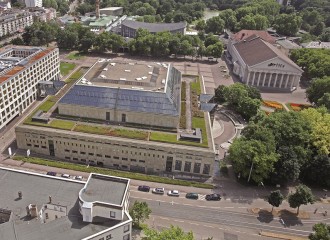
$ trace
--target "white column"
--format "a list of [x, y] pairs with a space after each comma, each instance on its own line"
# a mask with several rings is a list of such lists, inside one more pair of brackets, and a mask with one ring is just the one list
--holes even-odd
[[295, 77], [294, 75], [292, 78], [292, 80], [291, 84], [290, 89], [292, 89], [296, 78]]
[[289, 78], [290, 76], [287, 74], [286, 79], [285, 87], [286, 89], [288, 84]]
[[262, 86], [264, 86], [266, 77], [267, 76], [267, 72], [265, 72], [264, 75]]
[[271, 73], [270, 76], [268, 84], [268, 86], [269, 88], [272, 80], [273, 73]]
[[260, 80], [262, 73], [263, 72], [259, 72], [258, 80], [257, 85], [258, 86], [259, 86]]
[[276, 73], [275, 81], [274, 82], [273, 87], [276, 87], [276, 84], [278, 80], [278, 73]]
[[282, 87], [283, 77], [284, 79], [284, 74], [282, 74], [279, 87], [281, 88]]
[[246, 83], [248, 86], [250, 76], [250, 72], [249, 70], [247, 78]]
[[253, 72], [252, 81], [252, 85], [251, 83], [252, 87], [254, 85], [255, 75], [256, 72]]

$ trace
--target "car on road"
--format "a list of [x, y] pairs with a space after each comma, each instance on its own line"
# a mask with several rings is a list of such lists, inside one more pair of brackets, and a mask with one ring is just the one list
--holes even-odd
[[74, 176], [74, 179], [77, 180], [82, 181], [83, 179], [83, 177], [81, 176]]
[[152, 193], [157, 194], [164, 194], [165, 190], [164, 188], [154, 188], [152, 191]]
[[221, 200], [221, 198], [220, 194], [210, 194], [206, 195], [205, 199], [208, 201], [217, 201]]
[[55, 176], [57, 175], [57, 173], [52, 171], [49, 171], [49, 173], [48, 171], [46, 175]]
[[198, 198], [198, 194], [196, 193], [187, 193], [186, 196], [187, 199], [193, 199], [197, 200]]
[[139, 186], [138, 189], [139, 191], [148, 192], [150, 191], [150, 187], [149, 186], [141, 185], [143, 186]]
[[179, 196], [180, 194], [178, 190], [172, 190], [168, 191], [167, 195], [170, 196], [180, 197]]
[[66, 178], [70, 178], [70, 175], [68, 174], [62, 174], [61, 177]]

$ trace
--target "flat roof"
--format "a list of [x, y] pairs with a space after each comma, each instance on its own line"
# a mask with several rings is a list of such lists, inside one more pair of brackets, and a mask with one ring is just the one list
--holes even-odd
[[[79, 211], [79, 199], [78, 201], [79, 192], [84, 186], [84, 182], [69, 180], [58, 177], [53, 177], [40, 174], [8, 169], [4, 168], [0, 168], [0, 208], [11, 210], [12, 214], [10, 220], [7, 222], [0, 224], [0, 239], [21, 240], [39, 240], [49, 239], [53, 240], [74, 239], [79, 240], [107, 229], [116, 225], [120, 222], [109, 219], [103, 220], [106, 222], [98, 223], [87, 223], [82, 221], [82, 217]], [[30, 204], [36, 204], [39, 212], [43, 204], [47, 204], [49, 200], [49, 196], [52, 196], [52, 204], [57, 204], [67, 208], [68, 215], [46, 223], [41, 223], [40, 219], [35, 218], [33, 219], [27, 218], [26, 207]], [[22, 191], [22, 199], [18, 199], [18, 191]]]
[[120, 178], [108, 176], [98, 175], [100, 174], [91, 174], [90, 178], [86, 184], [85, 189], [81, 195], [82, 200], [89, 202], [99, 202], [117, 205], [122, 205], [124, 197], [128, 190], [129, 179]]
[[157, 32], [170, 31], [175, 31], [186, 28], [187, 24], [186, 22], [168, 23], [152, 23], [142, 22], [131, 20], [125, 19], [122, 23], [122, 25], [136, 30], [140, 28], [146, 29], [150, 32], [153, 33]]
[[[96, 86], [111, 87], [129, 89], [154, 90], [160, 90], [164, 91], [165, 83], [168, 70], [169, 64], [165, 63], [154, 63], [150, 62], [146, 63], [142, 62], [126, 62], [114, 61], [106, 59], [100, 59], [92, 66], [82, 79], [86, 79], [94, 85]], [[82, 80], [77, 83], [82, 85]]]

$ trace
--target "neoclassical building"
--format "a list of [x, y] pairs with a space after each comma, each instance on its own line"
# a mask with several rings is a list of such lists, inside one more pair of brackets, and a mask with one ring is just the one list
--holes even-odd
[[240, 41], [235, 41], [231, 39], [228, 45], [227, 57], [233, 66], [233, 73], [238, 76], [243, 83], [260, 88], [265, 88], [294, 91], [299, 83], [303, 70], [291, 60], [282, 52], [270, 43], [267, 42], [257, 35], [252, 35]]

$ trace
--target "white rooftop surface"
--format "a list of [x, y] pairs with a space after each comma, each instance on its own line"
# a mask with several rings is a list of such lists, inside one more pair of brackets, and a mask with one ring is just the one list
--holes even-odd
[[[119, 221], [107, 220], [99, 224], [95, 223], [86, 223], [82, 221], [82, 217], [79, 212], [79, 205], [78, 198], [79, 192], [84, 186], [85, 182], [63, 179], [58, 177], [54, 177], [38, 174], [13, 171], [8, 169], [0, 168], [0, 208], [12, 211], [10, 221], [0, 224], [0, 240], [51, 240], [82, 239], [111, 227], [119, 223]], [[27, 216], [26, 207], [30, 204], [36, 204], [39, 212], [42, 205], [49, 203], [49, 196], [52, 196], [52, 204], [56, 204], [67, 207], [68, 216], [56, 219], [47, 223], [43, 223], [37, 218], [31, 218]], [[22, 191], [22, 199], [18, 199], [18, 191]]]

